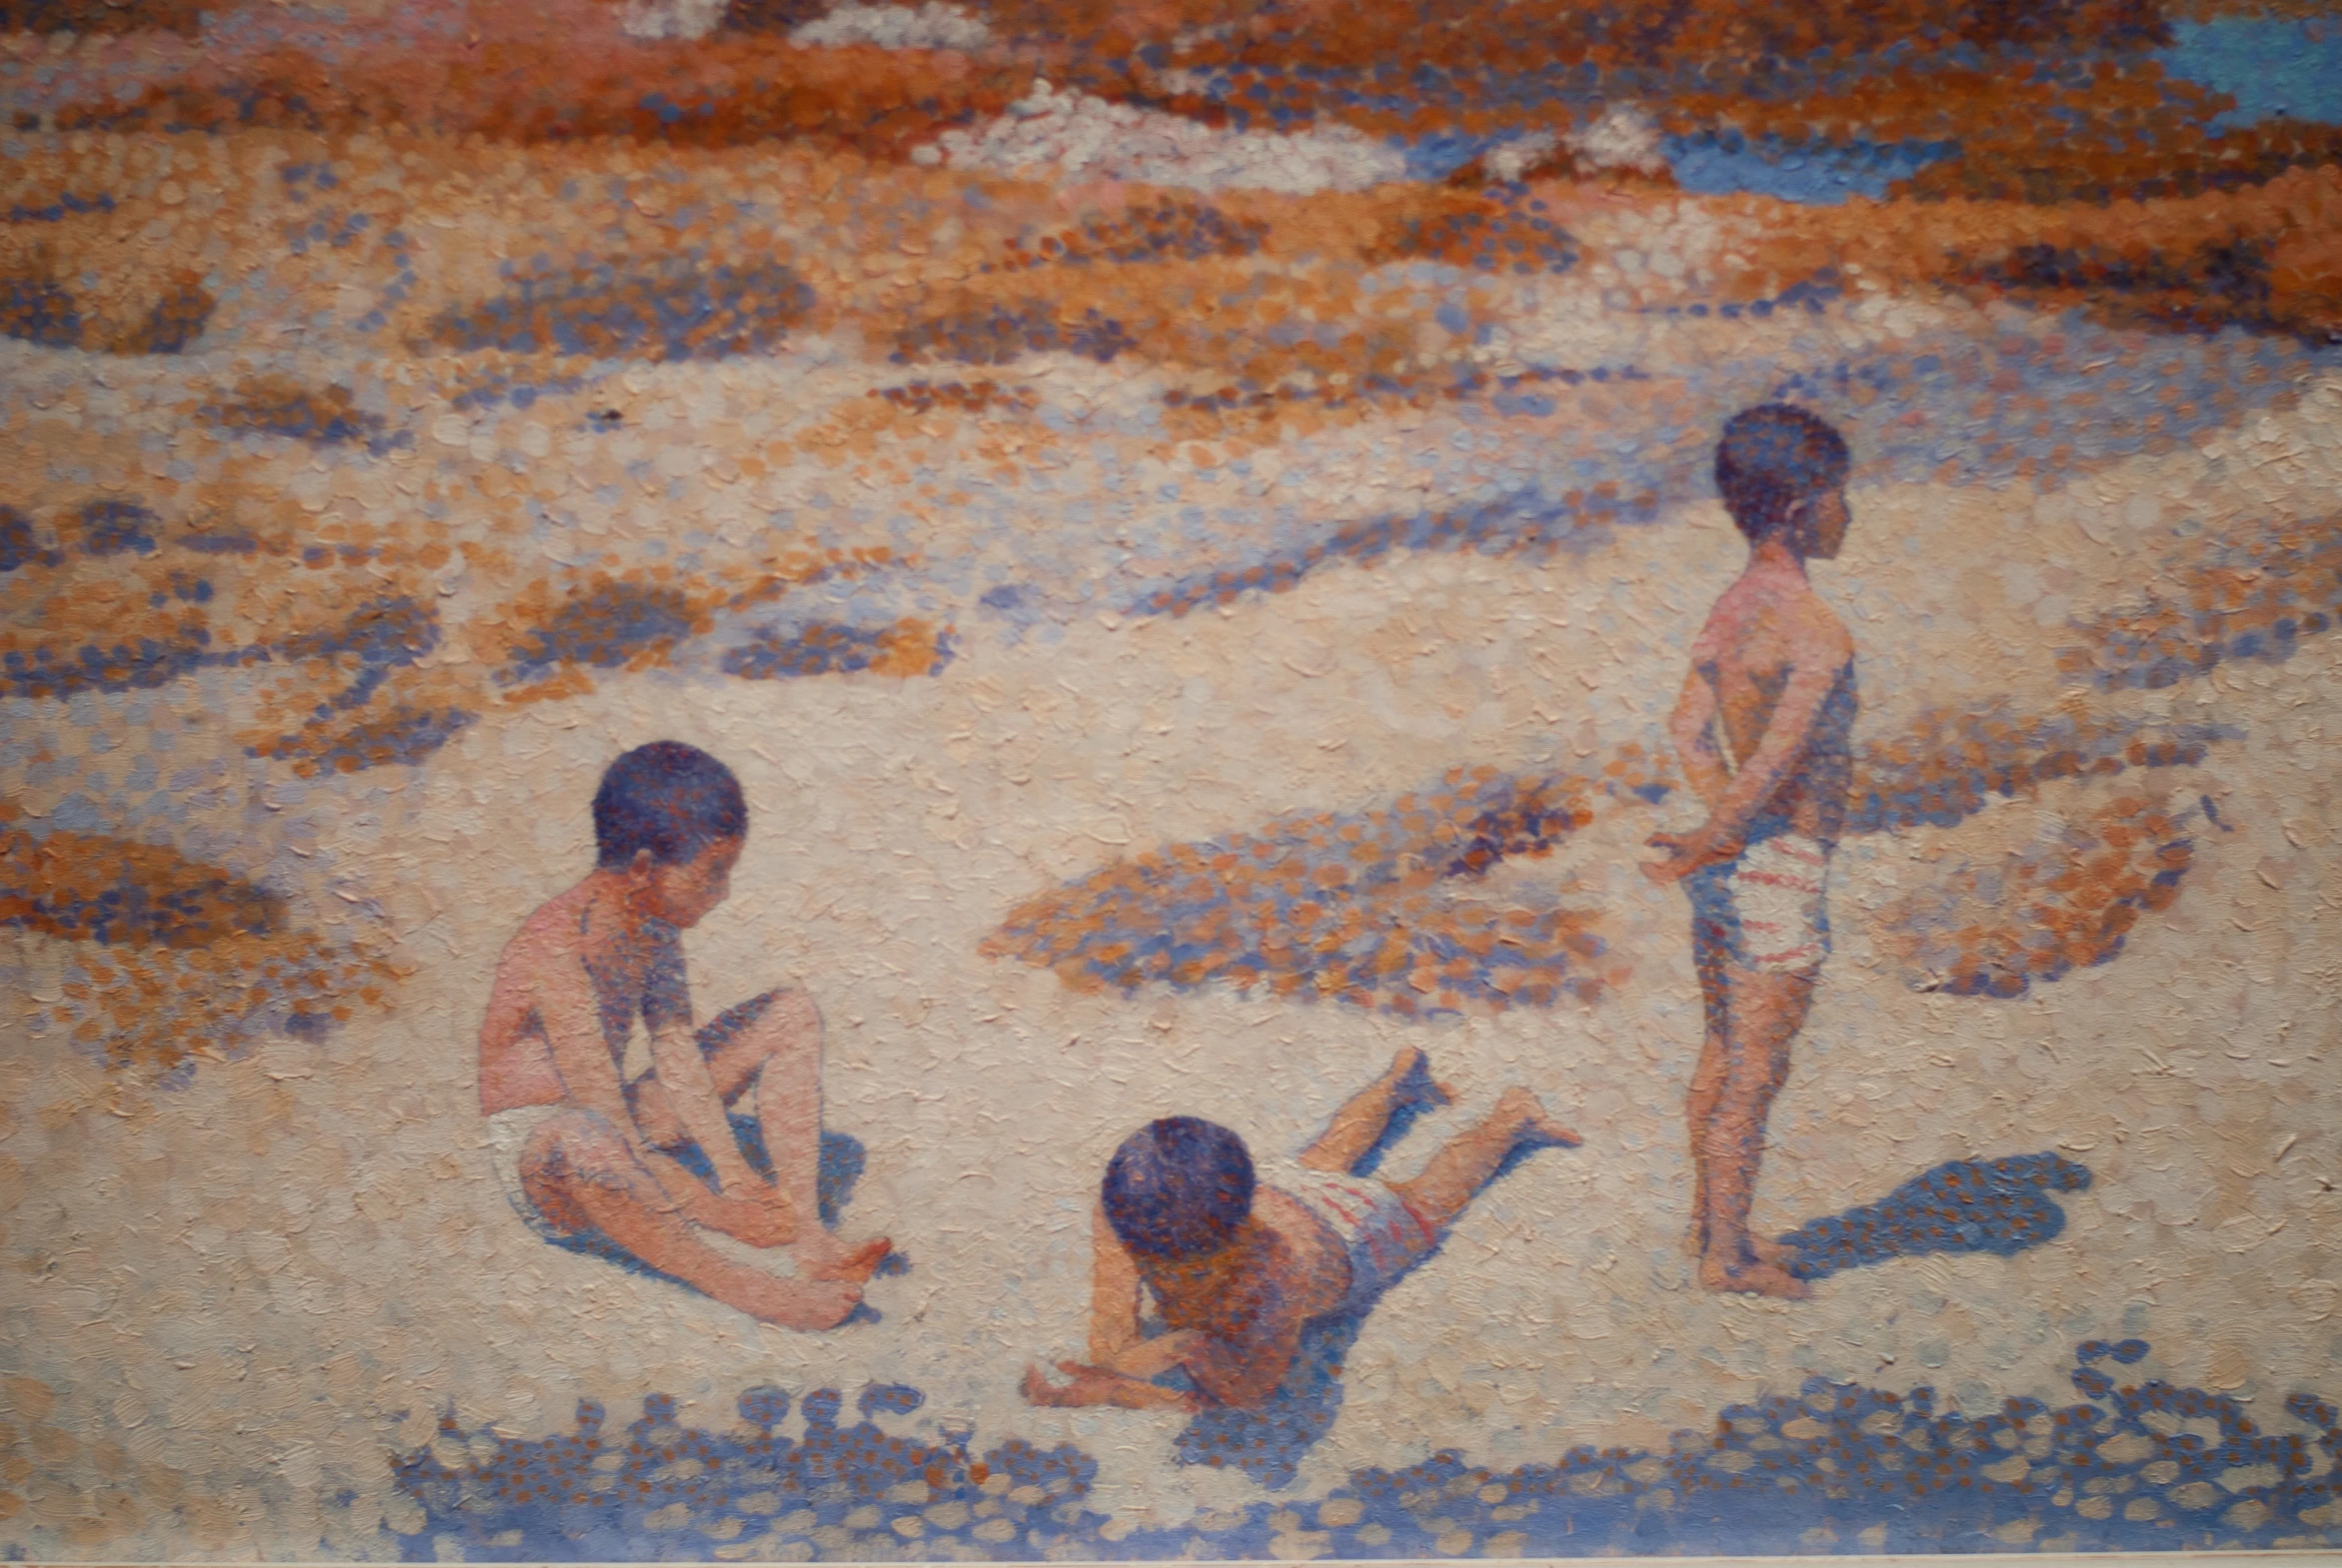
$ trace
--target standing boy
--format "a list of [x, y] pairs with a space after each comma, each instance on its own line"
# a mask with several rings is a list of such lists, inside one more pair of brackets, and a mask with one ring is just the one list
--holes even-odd
[[[833, 1327], [851, 1313], [888, 1242], [847, 1249], [821, 1225], [816, 1197], [821, 1128], [820, 1019], [803, 992], [772, 991], [732, 1009], [695, 1034], [679, 936], [725, 899], [748, 824], [744, 797], [731, 771], [703, 750], [665, 740], [624, 752], [606, 771], [592, 804], [598, 863], [584, 880], [537, 909], [502, 952], [480, 1040], [480, 1095], [496, 1171], [514, 1207], [539, 1234], [558, 1240], [596, 1231], [639, 1260], [760, 1319], [801, 1330]], [[735, 1140], [725, 1106], [751, 1089], [775, 1178], [755, 1173]], [[701, 1226], [759, 1247], [791, 1247], [799, 1275], [789, 1279], [730, 1258], [701, 1239]], [[649, 1034], [652, 1069], [628, 1083], [620, 1075], [636, 1016]], [[696, 1147], [714, 1176], [704, 1182], [675, 1158]]]
[[1749, 1220], [1770, 1104], [1787, 1078], [1790, 1045], [1807, 1016], [1830, 938], [1824, 894], [1828, 861], [1843, 827], [1851, 786], [1851, 730], [1858, 708], [1853, 639], [1807, 579], [1807, 561], [1836, 557], [1848, 526], [1846, 441], [1828, 422], [1794, 405], [1766, 404], [1739, 413], [1726, 426], [1714, 461], [1719, 490], [1749, 545], [1748, 567], [1716, 603], [1692, 649], [1692, 666], [1669, 725], [1691, 786], [1708, 805], [1709, 819], [1692, 833], [1651, 839], [1667, 857], [1643, 868], [1657, 882], [1684, 881], [1692, 902], [1695, 955], [1705, 1001], [1705, 1043], [1686, 1101], [1695, 1182], [1690, 1240], [1705, 1288], [1802, 1299], [1808, 1287], [1790, 1272], [1788, 1249], [1751, 1237]]

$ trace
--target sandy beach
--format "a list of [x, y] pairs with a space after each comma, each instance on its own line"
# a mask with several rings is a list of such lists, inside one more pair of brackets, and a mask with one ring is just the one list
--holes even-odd
[[[318, 964], [379, 965], [288, 1025], [259, 974], [201, 972], [254, 998], [190, 1056], [106, 1060], [110, 997], [169, 1034], [190, 951], [106, 947], [19, 925], [0, 936], [16, 1011], [0, 1082], [8, 1387], [28, 1444], [1, 1539], [59, 1555], [386, 1556], [414, 1517], [387, 1462], [454, 1421], [519, 1437], [567, 1429], [575, 1403], [673, 1395], [687, 1424], [728, 1427], [739, 1390], [915, 1385], [927, 1402], [891, 1429], [1075, 1442], [1100, 1464], [1089, 1505], [1141, 1530], [1299, 1497], [1448, 1448], [1500, 1469], [1587, 1444], [1648, 1446], [1809, 1376], [1937, 1391], [1965, 1411], [2065, 1397], [2076, 1341], [2144, 1338], [2147, 1373], [2277, 1410], [2288, 1393], [2341, 1390], [2342, 1139], [2333, 1128], [2337, 642], [2244, 646], [2170, 683], [2088, 678], [2085, 662], [2167, 582], [2331, 530], [2342, 457], [2342, 360], [2277, 338], [2165, 335], [1858, 278], [1760, 319], [1692, 318], [1690, 304], [1784, 290], [1736, 281], [1767, 215], [1756, 199], [1541, 192], [1581, 259], [1533, 279], [1315, 254], [1344, 194], [1222, 200], [1299, 238], [1115, 283], [1131, 299], [1171, 284], [1279, 302], [1201, 326], [1128, 321], [1137, 348], [1110, 361], [1060, 346], [995, 364], [900, 362], [886, 324], [933, 317], [1002, 232], [1074, 221], [1055, 188], [945, 169], [885, 171], [886, 208], [816, 155], [548, 153], [252, 137], [43, 139], [12, 183], [115, 192], [110, 232], [183, 225], [182, 251], [270, 257], [223, 286], [205, 338], [168, 359], [0, 342], [0, 440], [14, 504], [66, 558], [9, 580], [11, 646], [105, 640], [200, 613], [216, 659], [170, 681], [12, 686], [0, 778], [15, 830], [137, 840], [275, 891]], [[1683, 1249], [1688, 1177], [1680, 1104], [1701, 1033], [1683, 899], [1636, 874], [1645, 837], [1688, 822], [1684, 800], [1595, 790], [1584, 827], [1433, 890], [1448, 918], [1562, 909], [1599, 937], [1591, 999], [1404, 1013], [1229, 981], [1090, 989], [983, 947], [1020, 903], [1164, 847], [1262, 832], [1294, 814], [1372, 814], [1460, 769], [1594, 778], [1631, 748], [1657, 758], [1692, 633], [1743, 552], [1701, 475], [1717, 422], [1747, 400], [1792, 393], [1847, 421], [1856, 452], [1851, 542], [1815, 578], [1858, 642], [1865, 755], [1980, 768], [1943, 738], [1978, 715], [2018, 761], [2100, 733], [2109, 764], [1851, 833], [1832, 867], [1833, 954], [1772, 1125], [1757, 1213], [1775, 1232], [1867, 1202], [1942, 1163], [2051, 1152], [2088, 1169], [2058, 1236], [2017, 1253], [1934, 1252], [1833, 1274], [1802, 1304], [1703, 1293]], [[709, 748], [740, 774], [754, 819], [731, 899], [686, 941], [701, 1016], [780, 981], [804, 986], [825, 1018], [827, 1122], [866, 1154], [841, 1229], [892, 1236], [912, 1266], [872, 1285], [877, 1320], [802, 1336], [536, 1239], [494, 1185], [476, 1102], [474, 1035], [500, 944], [591, 861], [587, 799], [619, 749], [666, 736]], [[1172, 1458], [1180, 1416], [1026, 1408], [1017, 1376], [1082, 1346], [1094, 1183], [1118, 1141], [1153, 1116], [1199, 1114], [1283, 1152], [1409, 1043], [1459, 1092], [1391, 1154], [1399, 1176], [1510, 1084], [1530, 1085], [1587, 1139], [1514, 1170], [1369, 1317], [1347, 1358], [1338, 1416], [1285, 1491]], [[768, 350], [702, 364], [461, 347], [438, 322], [590, 251], [787, 261], [815, 302]], [[2176, 891], [2089, 961], [1995, 997], [1928, 975], [1932, 921], [2004, 919], [2142, 812], [2186, 852]], [[1208, 391], [1279, 320], [1325, 328], [1320, 378], [1379, 333], [1420, 387], [1482, 373], [1479, 390], [1336, 404], [1300, 392], [1246, 426], [1165, 407], [1166, 389]], [[459, 712], [417, 754], [343, 771], [301, 715], [370, 678], [352, 714]], [[344, 392], [345, 439], [204, 413], [273, 378]], [[93, 561], [71, 550], [72, 518], [98, 496], [147, 507], [160, 545]], [[1511, 519], [1494, 539], [1346, 535], [1361, 521], [1483, 514]], [[385, 655], [347, 628], [395, 598], [431, 623]], [[604, 601], [599, 644], [559, 612], [610, 581], [675, 598]], [[885, 389], [983, 382], [972, 408], [887, 400]], [[161, 288], [156, 246], [83, 292]], [[822, 627], [857, 628], [860, 668], [811, 659]], [[1243, 579], [1293, 559], [1283, 592]]]

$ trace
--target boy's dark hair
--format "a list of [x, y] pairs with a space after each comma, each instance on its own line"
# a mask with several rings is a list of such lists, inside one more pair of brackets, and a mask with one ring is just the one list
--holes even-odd
[[1125, 1141], [1111, 1161], [1102, 1184], [1103, 1207], [1115, 1233], [1134, 1254], [1162, 1258], [1211, 1252], [1223, 1245], [1250, 1214], [1254, 1185], [1253, 1166], [1241, 1138], [1223, 1127], [1190, 1116], [1157, 1120]]
[[745, 836], [748, 814], [740, 784], [728, 767], [704, 751], [679, 741], [656, 741], [623, 753], [607, 767], [591, 805], [599, 868], [621, 869], [646, 849], [656, 864], [669, 865], [690, 861], [712, 843]]
[[1725, 426], [1715, 456], [1715, 480], [1734, 521], [1752, 544], [1769, 538], [1784, 527], [1799, 502], [1843, 485], [1852, 462], [1847, 442], [1832, 424], [1807, 410], [1790, 404], [1772, 403], [1752, 407], [1734, 416]]

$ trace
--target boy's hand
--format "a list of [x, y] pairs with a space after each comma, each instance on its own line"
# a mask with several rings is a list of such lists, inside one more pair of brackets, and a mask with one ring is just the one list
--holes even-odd
[[753, 1179], [735, 1190], [719, 1193], [702, 1188], [691, 1202], [686, 1218], [721, 1231], [749, 1245], [759, 1247], [777, 1247], [795, 1240], [800, 1228], [794, 1204], [772, 1184]]
[[1190, 1410], [1197, 1408], [1196, 1396], [1134, 1379], [1111, 1369], [1071, 1360], [1057, 1362], [1057, 1369], [1072, 1380], [1064, 1385], [1053, 1384], [1038, 1366], [1029, 1366], [1020, 1388], [1027, 1401], [1038, 1406], [1070, 1408], [1105, 1404], [1129, 1408], [1172, 1407]]
[[1665, 859], [1641, 863], [1642, 872], [1657, 884], [1671, 884], [1706, 866], [1731, 860], [1741, 852], [1742, 844], [1718, 842], [1706, 828], [1684, 835], [1656, 834], [1646, 841], [1649, 847], [1663, 851]]

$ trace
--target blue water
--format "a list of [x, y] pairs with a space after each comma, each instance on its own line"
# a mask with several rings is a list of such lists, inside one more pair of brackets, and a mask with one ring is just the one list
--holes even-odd
[[1851, 143], [1846, 145], [1793, 147], [1772, 138], [1747, 138], [1733, 132], [1704, 132], [1693, 136], [1668, 138], [1664, 147], [1679, 186], [1699, 196], [1750, 193], [1811, 205], [1839, 205], [1855, 197], [1884, 199], [1892, 184], [1959, 151], [1955, 142]]
[[2233, 96], [2237, 107], [2215, 122], [2223, 127], [2248, 125], [2280, 117], [2342, 124], [2342, 17], [2304, 19], [2223, 17], [2206, 22], [2179, 21], [2173, 25], [2174, 43], [2160, 54], [2165, 69], [2171, 74]]
[[[1699, 195], [1750, 193], [1811, 205], [1839, 205], [1854, 197], [1884, 199], [1892, 183], [1958, 152], [1956, 142], [1850, 143], [1846, 145], [1793, 147], [1770, 138], [1753, 139], [1728, 131], [1667, 138], [1662, 146], [1681, 188]], [[1435, 181], [1513, 137], [1453, 132], [1389, 139], [1406, 154], [1409, 177]]]

